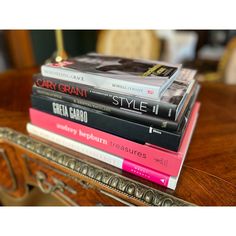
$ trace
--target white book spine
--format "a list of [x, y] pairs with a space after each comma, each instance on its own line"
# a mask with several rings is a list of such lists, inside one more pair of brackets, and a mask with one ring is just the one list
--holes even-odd
[[[58, 144], [62, 146], [81, 153], [86, 155], [90, 157], [108, 164], [118, 168], [122, 169], [123, 164], [124, 160], [123, 159], [116, 156], [92, 147], [62, 136], [51, 132], [36, 126], [29, 123], [27, 125], [27, 129], [28, 133], [40, 137], [44, 139]], [[165, 187], [167, 187], [174, 190], [176, 187], [178, 181], [179, 175], [176, 177], [169, 177], [168, 185]]]
[[116, 167], [122, 169], [123, 160], [111, 154], [107, 153], [104, 152], [92, 147], [67, 138], [56, 134], [46, 130], [40, 128], [29, 123], [27, 125], [27, 130], [29, 133], [45, 139], [52, 142], [56, 143], [60, 145], [89, 156], [93, 158], [111, 165]]
[[[131, 82], [123, 80], [93, 74], [85, 73], [77, 71], [70, 69], [56, 68], [45, 65], [41, 66], [41, 72], [43, 76], [50, 77], [55, 79], [59, 79], [65, 81], [82, 84], [95, 87], [101, 89], [126, 94], [130, 94], [151, 99], [159, 99], [160, 95], [160, 91], [160, 87], [139, 83]], [[171, 84], [172, 79], [170, 79]]]

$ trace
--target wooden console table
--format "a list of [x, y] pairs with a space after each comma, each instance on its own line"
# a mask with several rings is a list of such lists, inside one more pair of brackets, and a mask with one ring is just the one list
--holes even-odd
[[39, 140], [28, 136], [26, 132], [26, 124], [29, 120], [28, 109], [30, 105], [29, 98], [32, 84], [31, 79], [33, 71], [22, 74], [18, 72], [18, 78], [13, 80], [12, 75], [7, 78], [1, 78], [0, 123], [0, 190], [11, 197], [18, 199], [26, 197], [32, 187], [37, 187], [45, 193], [54, 195], [64, 203], [68, 205], [108, 205], [173, 206], [197, 205], [208, 206], [236, 206], [236, 86], [229, 86], [222, 84], [207, 83], [202, 85], [199, 99], [202, 103], [199, 118], [181, 174], [177, 187], [175, 191], [170, 190], [97, 161], [78, 153]]

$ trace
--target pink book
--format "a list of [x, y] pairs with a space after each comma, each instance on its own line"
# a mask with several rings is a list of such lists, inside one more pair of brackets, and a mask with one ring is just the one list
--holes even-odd
[[178, 152], [171, 151], [148, 145], [136, 143], [132, 141], [101, 131], [76, 123], [42, 112], [32, 108], [30, 108], [30, 116], [32, 124], [39, 127], [55, 133], [93, 147], [141, 165], [151, 169], [156, 170], [171, 176], [177, 176], [180, 170], [183, 159], [187, 151], [191, 135], [191, 131], [200, 106], [200, 104], [196, 103], [193, 108], [189, 121], [189, 123]]
[[[81, 143], [49, 131], [28, 123], [27, 126], [27, 131], [31, 134], [42, 138], [49, 141], [53, 142], [70, 149], [86, 155], [94, 159], [101, 161], [135, 175], [153, 182], [168, 188], [175, 190], [177, 184], [181, 169], [180, 170], [177, 177], [170, 176], [138, 164], [122, 158], [116, 156], [103, 151]], [[192, 134], [197, 120], [197, 115], [192, 114], [194, 115], [194, 125], [190, 128], [186, 130]], [[188, 146], [191, 140], [188, 139]], [[183, 158], [182, 163], [183, 165], [184, 160]], [[186, 135], [187, 137], [187, 132]]]
[[130, 161], [121, 158], [100, 150], [65, 137], [54, 133], [36, 126], [29, 123], [27, 125], [27, 131], [32, 135], [40, 137], [44, 139], [55, 143], [70, 149], [86, 155], [94, 159], [101, 161], [135, 175], [151, 181], [160, 185], [173, 189], [175, 188], [177, 182], [177, 178], [172, 177], [145, 167]]

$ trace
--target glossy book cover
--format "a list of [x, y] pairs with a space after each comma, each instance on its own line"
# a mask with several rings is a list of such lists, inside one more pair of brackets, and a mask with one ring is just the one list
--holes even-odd
[[181, 65], [175, 65], [163, 62], [157, 61], [146, 60], [125, 58], [109, 56], [93, 53], [82, 56], [68, 59], [59, 63], [50, 63], [42, 66], [41, 71], [44, 76], [66, 80], [70, 82], [74, 82], [91, 86], [97, 88], [120, 92], [125, 94], [129, 94], [156, 99], [163, 93], [174, 80], [178, 74], [181, 68]]

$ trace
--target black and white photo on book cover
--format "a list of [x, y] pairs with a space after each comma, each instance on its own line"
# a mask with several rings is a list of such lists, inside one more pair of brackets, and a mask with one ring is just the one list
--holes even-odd
[[[117, 79], [128, 80], [136, 79], [141, 83], [146, 83], [146, 80], [153, 82], [153, 85], [157, 85], [162, 86], [166, 81], [166, 80], [170, 79], [178, 73], [182, 65], [176, 65], [163, 62], [148, 60], [119, 57], [103, 55], [95, 53], [89, 53], [85, 55], [73, 59], [80, 64], [72, 64], [67, 66], [74, 69], [88, 72], [98, 74], [105, 77], [112, 77]], [[139, 80], [143, 78], [144, 80]]]
[[189, 93], [193, 86], [196, 81], [195, 82], [194, 78], [196, 74], [196, 70], [193, 70], [184, 68], [182, 69], [181, 70], [176, 79], [167, 90], [163, 94], [161, 98], [161, 101], [175, 105], [179, 105], [180, 103], [187, 94]]
[[103, 55], [95, 53], [88, 53], [88, 54], [68, 59], [59, 63], [50, 63], [42, 66], [42, 75], [63, 79], [69, 79], [72, 83], [72, 80], [76, 82], [103, 89], [107, 89], [113, 91], [118, 91], [135, 95], [146, 96], [152, 98], [158, 98], [167, 89], [177, 76], [182, 66], [179, 64], [171, 64], [164, 62], [148, 60], [126, 58]]

